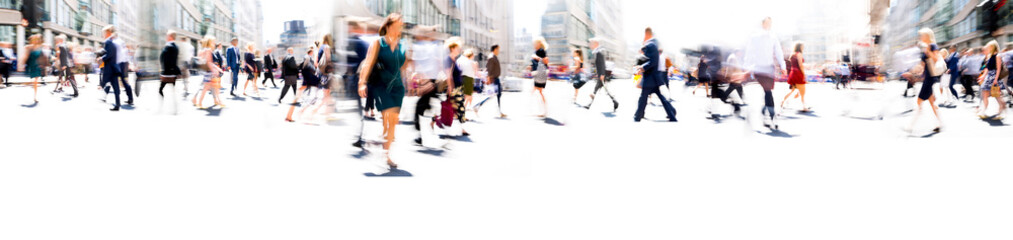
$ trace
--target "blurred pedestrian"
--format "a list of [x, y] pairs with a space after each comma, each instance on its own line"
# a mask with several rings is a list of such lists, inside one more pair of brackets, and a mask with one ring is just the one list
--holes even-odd
[[257, 69], [256, 57], [253, 43], [248, 43], [246, 47], [246, 51], [244, 54], [242, 67], [244, 72], [246, 72], [247, 78], [245, 82], [242, 94], [247, 97], [247, 89], [250, 83], [252, 82], [254, 86], [255, 93], [259, 98], [259, 90], [256, 85], [258, 67]]
[[78, 95], [78, 89], [76, 81], [74, 78], [73, 67], [73, 59], [72, 54], [66, 43], [66, 35], [60, 35], [55, 38], [56, 46], [57, 68], [57, 75], [58, 81], [57, 86], [54, 92], [62, 92], [62, 85], [68, 84], [71, 86], [74, 92], [71, 96], [76, 98]]
[[959, 97], [955, 88], [954, 89], [954, 85], [960, 81], [959, 63], [961, 58], [960, 54], [954, 46], [950, 46], [949, 51], [950, 53], [944, 60], [947, 66], [947, 71], [949, 78], [948, 84], [947, 84], [951, 97], [946, 100], [944, 104], [953, 106]]
[[348, 21], [349, 36], [347, 40], [346, 59], [347, 63], [344, 76], [345, 84], [345, 89], [351, 97], [357, 100], [356, 106], [360, 117], [359, 131], [352, 145], [361, 149], [365, 143], [362, 137], [365, 123], [365, 98], [359, 96], [357, 89], [359, 77], [359, 69], [362, 61], [367, 54], [369, 47], [368, 43], [361, 38], [366, 32], [366, 28], [364, 23], [357, 21]]
[[700, 55], [696, 70], [696, 77], [698, 81], [692, 92], [693, 95], [701, 85], [704, 87], [704, 91], [708, 98], [711, 97], [710, 85], [712, 78], [708, 71], [707, 60], [707, 56], [705, 53]]
[[[384, 134], [386, 141], [383, 145], [384, 155], [390, 168], [397, 168], [396, 164], [390, 158], [390, 147], [394, 140], [396, 134], [395, 130], [399, 120], [398, 116], [405, 91], [402, 81], [402, 73], [407, 60], [400, 41], [403, 22], [400, 14], [393, 13], [387, 16], [379, 32], [382, 38], [373, 42], [370, 46], [368, 53], [363, 63], [368, 67], [363, 68], [359, 80], [358, 90], [360, 97], [366, 97], [366, 91], [374, 91], [377, 99], [377, 108], [381, 111], [382, 115]], [[372, 89], [367, 88], [366, 83], [373, 73], [378, 76]]]
[[[195, 48], [190, 42], [189, 38], [182, 37], [176, 41], [176, 45], [179, 49], [179, 56], [177, 60], [177, 65], [180, 66], [180, 74], [179, 78], [182, 79], [185, 94], [189, 94], [189, 80], [191, 76], [191, 67], [194, 63]], [[221, 68], [220, 63], [217, 67]], [[214, 91], [218, 91], [218, 89], [214, 89]], [[203, 79], [202, 82], [203, 85]]]
[[4, 81], [5, 86], [9, 87], [10, 85], [9, 79], [12, 68], [15, 64], [13, 63], [17, 62], [17, 58], [14, 53], [13, 49], [11, 49], [11, 42], [0, 42], [0, 77]]
[[575, 105], [580, 88], [587, 82], [580, 77], [584, 69], [583, 52], [579, 49], [575, 49], [572, 53], [572, 68], [571, 83], [573, 84], [574, 90], [573, 101]]
[[179, 65], [179, 48], [175, 42], [176, 38], [176, 32], [169, 30], [166, 35], [166, 45], [164, 46], [160, 55], [160, 62], [162, 71], [160, 77], [160, 82], [159, 93], [162, 97], [164, 102], [164, 94], [163, 90], [166, 85], [172, 84], [173, 88], [175, 88], [175, 83], [182, 74]]
[[268, 48], [265, 55], [263, 56], [264, 72], [264, 76], [262, 84], [266, 87], [266, 83], [269, 78], [274, 88], [278, 88], [275, 82], [274, 71], [278, 66], [276, 61], [272, 53], [273, 48]]
[[[486, 65], [487, 69], [487, 78], [485, 82], [485, 87], [487, 88], [491, 87], [495, 89], [495, 93], [497, 106], [499, 112], [500, 118], [506, 118], [506, 114], [503, 114], [501, 103], [502, 93], [502, 85], [500, 80], [501, 72], [501, 67], [498, 56], [499, 56], [499, 45], [493, 45], [491, 48], [492, 57], [488, 60]], [[491, 96], [480, 102], [473, 108], [477, 118], [478, 116], [479, 108], [484, 105], [485, 102], [492, 98]]]
[[[199, 108], [197, 109], [205, 109], [203, 106], [203, 102], [206, 92], [210, 92], [212, 94], [214, 102], [214, 106], [225, 107], [221, 102], [220, 94], [218, 89], [221, 88], [220, 84], [221, 76], [225, 72], [215, 64], [213, 58], [213, 52], [216, 41], [215, 37], [208, 35], [200, 42], [201, 49], [194, 63], [203, 77], [202, 88], [197, 95], [194, 95], [193, 104]], [[198, 101], [198, 95], [200, 98]]]
[[48, 61], [43, 53], [42, 42], [42, 36], [38, 34], [34, 34], [28, 38], [29, 45], [26, 47], [26, 51], [29, 52], [29, 56], [20, 62], [18, 66], [25, 66], [22, 67], [28, 76], [32, 80], [33, 94], [33, 102], [38, 104], [37, 96], [37, 92], [39, 81], [42, 81], [42, 74], [44, 65], [46, 65]]
[[533, 93], [537, 92], [540, 98], [543, 111], [544, 112], [536, 117], [546, 118], [548, 106], [543, 91], [546, 86], [549, 75], [549, 60], [547, 56], [547, 50], [549, 46], [543, 37], [539, 37], [534, 40], [533, 46], [534, 45], [535, 52], [532, 57], [530, 69], [531, 70], [534, 83], [534, 88]]
[[[476, 61], [474, 61], [475, 53], [473, 49], [467, 49], [462, 56], [457, 59], [457, 65], [461, 68], [462, 74], [462, 85], [460, 86], [464, 97], [463, 107], [472, 106], [472, 95], [474, 92], [475, 84], [478, 74], [478, 65]], [[462, 117], [462, 121], [466, 121], [467, 118]]]
[[966, 101], [973, 101], [975, 94], [973, 87], [976, 83], [977, 77], [981, 75], [981, 69], [983, 58], [978, 52], [978, 48], [971, 48], [967, 50], [967, 55], [960, 60], [961, 78], [961, 83], [964, 89], [964, 96]]
[[[134, 93], [131, 86], [128, 81], [128, 75], [130, 71], [130, 56], [127, 49], [125, 41], [120, 37], [118, 33], [113, 33], [113, 42], [117, 50], [116, 58], [115, 61], [118, 66], [119, 74], [116, 79], [119, 79], [119, 83], [123, 87], [128, 98], [126, 105], [133, 105]], [[118, 83], [114, 80], [110, 84], [116, 85]]]
[[290, 88], [292, 91], [294, 96], [297, 95], [297, 84], [299, 76], [299, 66], [295, 58], [293, 48], [287, 48], [286, 51], [286, 55], [282, 62], [282, 77], [284, 81], [284, 85], [282, 89], [281, 94], [278, 100], [278, 103], [281, 104], [283, 99]]
[[[306, 107], [303, 107], [299, 114], [301, 119], [305, 110], [312, 108], [310, 115], [311, 121], [319, 110], [329, 105], [332, 98], [330, 96], [332, 83], [331, 78], [335, 68], [331, 60], [333, 50], [330, 45], [333, 45], [333, 39], [331, 34], [325, 34], [322, 38], [316, 54], [315, 62], [319, 84], [314, 91], [315, 95]], [[330, 108], [325, 108], [325, 115], [330, 114]]]
[[785, 75], [785, 63], [781, 46], [779, 41], [773, 31], [771, 31], [772, 21], [771, 17], [765, 17], [762, 22], [762, 29], [751, 36], [746, 47], [743, 59], [744, 67], [761, 86], [764, 92], [764, 98], [765, 104], [761, 114], [768, 115], [764, 118], [764, 126], [778, 130], [778, 125], [776, 122], [776, 113], [774, 107], [774, 102], [772, 91], [777, 74]]
[[605, 93], [613, 102], [613, 113], [617, 110], [619, 105], [618, 102], [610, 92], [606, 85], [606, 81], [611, 78], [609, 77], [610, 72], [607, 70], [606, 57], [607, 54], [604, 48], [602, 48], [600, 43], [601, 39], [596, 37], [590, 40], [590, 47], [594, 50], [592, 50], [594, 73], [593, 77], [596, 85], [590, 96], [591, 100], [584, 108], [589, 109], [594, 102], [596, 94], [602, 89], [604, 89]]
[[[118, 48], [114, 42], [115, 36], [115, 29], [111, 24], [103, 29], [105, 39], [103, 50], [104, 51], [101, 58], [102, 66], [102, 83], [111, 85], [115, 100], [114, 108], [110, 109], [110, 111], [119, 111], [120, 107], [120, 86], [117, 80], [121, 75], [121, 65], [117, 64], [119, 52]], [[108, 90], [106, 90], [106, 94], [109, 94]]]
[[235, 91], [237, 87], [238, 83], [238, 75], [241, 70], [240, 67], [241, 61], [240, 57], [239, 42], [238, 38], [231, 38], [231, 45], [225, 52], [225, 58], [226, 66], [225, 71], [230, 72], [231, 76], [230, 80], [231, 84], [230, 93], [231, 96], [236, 97]]
[[780, 106], [783, 112], [784, 106], [787, 102], [790, 96], [797, 91], [796, 98], [800, 97], [803, 108], [799, 111], [806, 112], [810, 111], [805, 102], [806, 82], [806, 77], [803, 69], [804, 62], [802, 53], [804, 46], [802, 42], [795, 42], [793, 49], [793, 53], [789, 60], [790, 63], [788, 67], [790, 68], [788, 75], [788, 83], [791, 87], [788, 94], [785, 95]]
[[985, 56], [984, 68], [988, 71], [979, 78], [982, 104], [978, 111], [978, 116], [983, 119], [989, 118], [986, 114], [989, 103], [989, 97], [993, 97], [999, 106], [999, 113], [992, 118], [996, 120], [1002, 120], [1005, 115], [1006, 105], [1002, 95], [1002, 91], [1006, 90], [1006, 82], [1001, 77], [1007, 77], [1002, 75], [1004, 63], [998, 55], [998, 44], [996, 40], [992, 40], [986, 44], [987, 45], [981, 49]]
[[663, 76], [665, 63], [661, 57], [658, 40], [654, 38], [653, 31], [650, 27], [645, 28], [644, 45], [641, 50], [647, 58], [647, 62], [638, 66], [638, 72], [642, 74], [642, 79], [640, 83], [641, 92], [636, 112], [634, 118], [634, 122], [640, 122], [645, 114], [645, 110], [649, 96], [653, 94], [657, 96], [661, 102], [666, 113], [668, 120], [672, 122], [677, 122], [676, 115], [676, 111], [672, 105], [660, 91], [660, 87], [664, 84]]
[[[909, 131], [913, 130], [921, 112], [922, 103], [927, 100], [932, 109], [937, 121], [937, 125], [932, 132], [940, 132], [942, 123], [939, 114], [932, 88], [933, 84], [937, 83], [945, 68], [942, 62], [943, 60], [939, 53], [939, 49], [935, 39], [934, 33], [931, 29], [923, 28], [918, 31], [919, 39], [919, 48], [922, 50], [921, 63], [924, 69], [922, 74], [924, 74], [921, 89], [918, 95], [916, 113], [913, 118]], [[994, 51], [987, 54], [994, 54]], [[937, 62], [939, 65], [937, 68]]]

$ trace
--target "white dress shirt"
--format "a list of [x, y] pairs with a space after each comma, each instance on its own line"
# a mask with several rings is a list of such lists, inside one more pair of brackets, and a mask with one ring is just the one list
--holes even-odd
[[783, 53], [780, 42], [772, 31], [761, 30], [751, 35], [745, 49], [743, 61], [743, 65], [745, 69], [754, 73], [775, 74], [775, 67], [779, 66], [781, 70], [786, 69]]

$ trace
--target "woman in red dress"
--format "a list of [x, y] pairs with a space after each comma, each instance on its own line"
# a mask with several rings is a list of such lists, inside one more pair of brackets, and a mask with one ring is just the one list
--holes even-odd
[[794, 44], [794, 52], [790, 58], [790, 64], [789, 66], [790, 70], [788, 78], [788, 82], [792, 88], [782, 101], [781, 107], [783, 110], [785, 104], [790, 96], [797, 90], [799, 94], [796, 94], [795, 98], [801, 97], [801, 100], [803, 107], [801, 111], [806, 112], [810, 110], [805, 103], [805, 89], [806, 79], [803, 70], [803, 59], [802, 55], [803, 45], [800, 41]]

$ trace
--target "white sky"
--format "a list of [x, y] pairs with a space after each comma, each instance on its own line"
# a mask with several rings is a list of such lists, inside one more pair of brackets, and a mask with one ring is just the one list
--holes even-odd
[[263, 33], [265, 44], [276, 44], [280, 42], [279, 38], [284, 29], [284, 22], [294, 20], [304, 20], [307, 27], [315, 24], [314, 18], [327, 16], [330, 12], [330, 7], [322, 7], [321, 4], [327, 2], [326, 0], [262, 0], [263, 16], [264, 20]]

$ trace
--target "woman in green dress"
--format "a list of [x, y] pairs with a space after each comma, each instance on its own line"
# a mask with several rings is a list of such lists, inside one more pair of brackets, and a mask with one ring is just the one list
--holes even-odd
[[[366, 97], [369, 90], [375, 98], [377, 110], [381, 110], [385, 141], [383, 145], [384, 155], [390, 168], [397, 168], [396, 164], [390, 158], [389, 149], [394, 140], [395, 128], [399, 121], [399, 114], [405, 92], [402, 76], [407, 59], [399, 41], [401, 37], [403, 23], [401, 15], [397, 13], [393, 13], [387, 16], [379, 31], [381, 38], [375, 41], [370, 45], [367, 56], [362, 63], [365, 67], [361, 70], [358, 93], [362, 97]], [[367, 86], [368, 81], [372, 77], [376, 83]]]
[[29, 45], [26, 50], [30, 52], [28, 57], [23, 60], [18, 66], [25, 66], [25, 71], [32, 81], [32, 85], [34, 93], [33, 98], [35, 103], [38, 103], [37, 94], [38, 84], [42, 77], [43, 67], [40, 61], [48, 61], [42, 50], [42, 37], [38, 33], [29, 37]]

